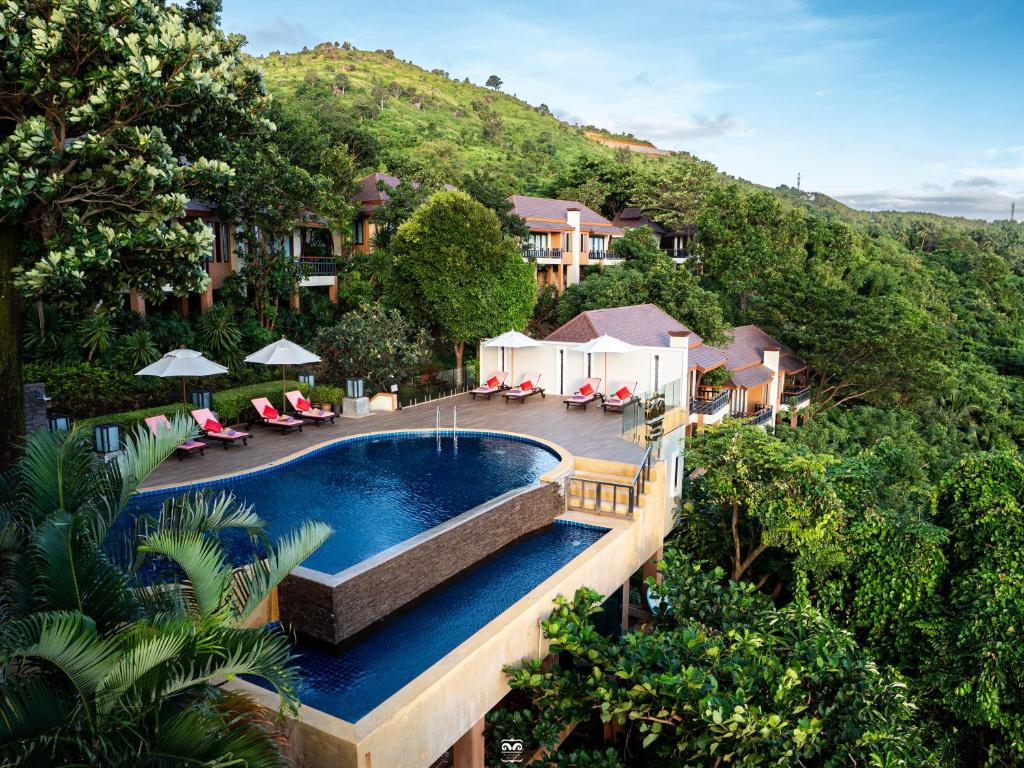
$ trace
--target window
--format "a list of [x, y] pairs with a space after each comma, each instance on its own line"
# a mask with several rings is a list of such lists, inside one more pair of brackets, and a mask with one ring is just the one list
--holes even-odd
[[534, 251], [541, 250], [545, 250], [549, 248], [549, 235], [546, 233], [530, 233], [529, 238], [529, 248]]
[[573, 251], [573, 241], [574, 233], [570, 232], [565, 232], [567, 233], [563, 233], [563, 249], [566, 251]]
[[357, 217], [353, 223], [352, 238], [352, 243], [355, 245], [360, 245], [364, 243], [364, 226], [362, 217]]
[[606, 236], [596, 235], [590, 235], [590, 245], [589, 250], [593, 252], [604, 252], [607, 250], [606, 243], [607, 245]]
[[211, 231], [213, 238], [213, 243], [210, 258], [207, 260], [217, 263], [228, 263], [230, 259], [227, 249], [227, 236], [226, 225], [218, 221], [208, 221], [203, 221]]
[[333, 255], [333, 241], [330, 231], [324, 228], [316, 228], [308, 227], [301, 230], [302, 239], [301, 244], [302, 248], [301, 253], [301, 257], [325, 257]]

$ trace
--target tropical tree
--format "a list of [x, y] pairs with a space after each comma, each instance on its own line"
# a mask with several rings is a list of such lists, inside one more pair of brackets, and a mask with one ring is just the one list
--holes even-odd
[[732, 582], [722, 586], [723, 571], [708, 570], [670, 549], [661, 567], [664, 583], [649, 587], [662, 602], [653, 625], [615, 637], [598, 633], [592, 618], [601, 610], [599, 594], [581, 589], [572, 601], [559, 597], [542, 630], [558, 660], [554, 665], [539, 658], [508, 670], [511, 688], [529, 695], [533, 742], [550, 749], [567, 725], [598, 721], [624, 737], [616, 741], [623, 765], [838, 766], [844, 765], [919, 766], [938, 764], [924, 745], [916, 706], [901, 675], [879, 665], [844, 631], [804, 601], [779, 608], [749, 585]]
[[183, 219], [188, 197], [202, 197], [231, 170], [223, 161], [233, 137], [269, 127], [260, 116], [266, 101], [259, 75], [242, 60], [241, 38], [228, 38], [212, 24], [212, 14], [152, 0], [81, 3], [74, 0], [16, 0], [0, 9], [0, 81], [6, 83], [0, 116], [0, 289], [4, 292], [0, 339], [0, 402], [7, 417], [0, 424], [0, 445], [8, 462], [18, 445], [22, 408], [17, 306], [11, 287], [33, 300], [61, 305], [118, 306], [128, 288], [157, 299], [168, 284], [179, 294], [205, 288], [208, 279], [201, 260], [212, 244], [207, 227]]
[[[698, 470], [693, 484], [694, 500], [683, 508], [682, 531], [702, 552], [720, 562], [730, 562], [730, 579], [755, 581], [759, 588], [774, 580], [774, 590], [777, 594], [792, 576], [811, 571], [826, 572], [842, 561], [841, 545], [846, 513], [827, 472], [836, 461], [834, 457], [799, 450], [756, 427], [732, 422], [709, 429], [695, 439], [688, 463]], [[780, 560], [763, 567], [761, 559], [765, 554]]]
[[[139, 427], [115, 461], [98, 464], [82, 430], [60, 435], [40, 431], [29, 438], [23, 458], [0, 483], [0, 763], [30, 766], [75, 765], [282, 765], [282, 734], [247, 694], [221, 684], [243, 674], [260, 678], [280, 695], [283, 708], [295, 711], [297, 676], [284, 632], [243, 627], [280, 580], [319, 546], [331, 532], [324, 524], [308, 522], [277, 543], [267, 542], [258, 516], [228, 495], [191, 495], [169, 500], [156, 517], [132, 514], [132, 498], [138, 486], [194, 430], [180, 417], [157, 437]], [[229, 529], [240, 529], [251, 536], [254, 553], [242, 563], [232, 560], [220, 537]]]
[[491, 75], [487, 78], [485, 86], [494, 90], [499, 90], [503, 82], [501, 78], [496, 75]]
[[964, 730], [964, 753], [986, 756], [990, 765], [1018, 765], [1024, 762], [1024, 647], [1018, 638], [1024, 622], [1024, 571], [1021, 554], [1024, 550], [1024, 462], [1017, 451], [969, 454], [936, 488], [933, 511], [939, 523], [949, 528], [948, 573], [944, 588], [945, 608], [928, 627], [931, 638], [923, 676], [938, 691], [942, 707], [956, 720], [970, 727]]
[[397, 229], [390, 247], [394, 260], [385, 295], [413, 321], [434, 330], [443, 338], [453, 344], [457, 368], [461, 369], [465, 344], [512, 329], [522, 329], [530, 318], [536, 295], [534, 267], [523, 261], [518, 244], [502, 232], [498, 216], [461, 191], [442, 191], [434, 194]]

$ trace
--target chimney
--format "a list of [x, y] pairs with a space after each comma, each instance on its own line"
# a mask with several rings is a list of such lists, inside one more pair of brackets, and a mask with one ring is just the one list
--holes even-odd
[[763, 354], [763, 362], [764, 366], [777, 373], [779, 369], [780, 361], [780, 353], [781, 351], [779, 347], [765, 347]]
[[569, 266], [567, 278], [567, 284], [572, 285], [580, 282], [580, 248], [582, 247], [581, 238], [581, 210], [575, 207], [567, 208], [566, 215], [567, 225], [572, 228], [571, 239], [572, 243], [571, 252], [571, 262], [569, 262]]
[[669, 331], [669, 347], [678, 349], [689, 348], [690, 338], [691, 334], [687, 331]]

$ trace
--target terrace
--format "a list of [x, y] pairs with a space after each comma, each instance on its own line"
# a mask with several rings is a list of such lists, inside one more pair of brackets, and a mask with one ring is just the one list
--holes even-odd
[[567, 411], [562, 404], [562, 396], [554, 395], [543, 399], [535, 397], [526, 405], [507, 404], [500, 399], [474, 400], [466, 393], [391, 412], [376, 412], [361, 418], [339, 418], [336, 424], [313, 427], [283, 435], [268, 431], [257, 431], [248, 446], [226, 450], [208, 450], [205, 456], [189, 461], [167, 460], [151, 475], [145, 487], [170, 486], [200, 481], [250, 470], [279, 462], [293, 455], [336, 439], [370, 432], [437, 428], [451, 429], [456, 418], [459, 429], [489, 430], [532, 435], [559, 445], [575, 456], [583, 456], [599, 460], [635, 464], [642, 459], [644, 450], [635, 443], [622, 439], [622, 418], [616, 415], [602, 413], [599, 409]]

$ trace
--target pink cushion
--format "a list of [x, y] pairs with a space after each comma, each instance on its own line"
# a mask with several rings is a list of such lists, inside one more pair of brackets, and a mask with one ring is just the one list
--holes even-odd
[[204, 425], [204, 430], [211, 433], [218, 433], [222, 431], [222, 427], [219, 423], [212, 419], [208, 419]]
[[585, 397], [591, 395], [594, 391], [592, 386], [588, 383], [583, 386], [579, 389], [579, 394]]
[[487, 380], [486, 385], [490, 388], [494, 388], [498, 386], [499, 382], [498, 378], [496, 376], [492, 376], [491, 378]]
[[531, 380], [527, 380], [520, 383], [519, 389], [523, 391], [528, 391], [533, 389], [533, 384]]
[[614, 393], [615, 397], [620, 400], [624, 400], [628, 398], [630, 394], [629, 390], [624, 386]]
[[279, 412], [274, 408], [270, 405], [266, 405], [263, 410], [263, 416], [269, 419], [275, 419], [279, 418]]
[[307, 400], [303, 398], [298, 398], [296, 404], [298, 410], [303, 411], [309, 411], [311, 408], [311, 403]]

